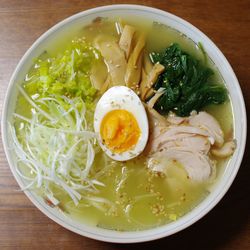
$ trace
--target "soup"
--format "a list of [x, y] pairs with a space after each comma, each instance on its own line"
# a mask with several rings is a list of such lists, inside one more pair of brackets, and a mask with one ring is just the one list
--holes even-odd
[[14, 126], [9, 128], [12, 133], [14, 149], [18, 157], [17, 172], [27, 183], [27, 187], [36, 191], [46, 203], [78, 221], [103, 228], [122, 231], [142, 230], [162, 225], [176, 220], [190, 211], [206, 197], [224, 169], [230, 156], [234, 151], [232, 110], [230, 100], [227, 96], [223, 80], [201, 45], [197, 45], [178, 31], [149, 20], [140, 21], [97, 18], [89, 25], [80, 29], [78, 34], [72, 34], [72, 42], [61, 43], [52, 50], [45, 51], [36, 61], [21, 86], [14, 116]]

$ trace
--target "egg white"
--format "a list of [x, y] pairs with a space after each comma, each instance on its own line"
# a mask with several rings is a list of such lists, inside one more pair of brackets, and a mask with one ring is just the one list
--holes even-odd
[[[147, 143], [149, 131], [148, 118], [143, 104], [140, 99], [135, 93], [134, 91], [127, 87], [123, 86], [115, 86], [106, 91], [102, 96], [98, 102], [95, 110], [94, 119], [94, 127], [95, 131], [98, 135], [98, 140], [101, 147], [106, 154], [111, 158], [118, 161], [125, 161], [133, 158], [139, 155], [144, 149]], [[126, 110], [131, 113], [132, 113], [137, 122], [141, 132], [140, 136], [135, 146], [131, 149], [127, 151], [120, 153], [115, 153], [110, 150], [102, 141], [100, 133], [100, 129], [101, 123], [105, 115], [109, 112], [118, 109]]]

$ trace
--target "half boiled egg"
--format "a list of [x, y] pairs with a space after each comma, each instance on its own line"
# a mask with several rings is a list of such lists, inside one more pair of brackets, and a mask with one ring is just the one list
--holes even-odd
[[106, 91], [99, 100], [96, 107], [94, 117], [94, 127], [95, 131], [98, 135], [98, 140], [101, 147], [106, 154], [111, 158], [118, 161], [125, 161], [133, 158], [139, 155], [144, 149], [147, 143], [149, 130], [147, 115], [144, 107], [139, 97], [135, 93], [134, 91], [127, 87], [123, 86], [115, 86]]

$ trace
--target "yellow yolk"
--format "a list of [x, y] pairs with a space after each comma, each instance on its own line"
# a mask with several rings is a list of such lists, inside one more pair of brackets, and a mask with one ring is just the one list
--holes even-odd
[[112, 152], [119, 153], [125, 152], [133, 148], [137, 143], [141, 133], [140, 129], [137, 122], [132, 113], [131, 113], [126, 110], [113, 110], [106, 114], [102, 121], [100, 129], [101, 139], [102, 137], [103, 142]]

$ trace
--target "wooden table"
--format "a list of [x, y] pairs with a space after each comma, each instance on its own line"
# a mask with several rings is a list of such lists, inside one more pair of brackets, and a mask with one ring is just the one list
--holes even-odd
[[[163, 249], [241, 249], [239, 250], [250, 249], [250, 223], [249, 219], [250, 205], [250, 184], [249, 151], [246, 152], [242, 165], [237, 177], [229, 191], [220, 203], [207, 215], [201, 220], [189, 228], [173, 236], [152, 242], [132, 245], [109, 244], [92, 240], [73, 233], [56, 224], [39, 211], [26, 197], [23, 193], [17, 192], [18, 186], [11, 173], [4, 154], [2, 145], [0, 145], [0, 249], [130, 249], [134, 248]], [[250, 21], [250, 0], [239, 1], [229, 0], [218, 0], [203, 1], [199, 0], [183, 1], [163, 1], [157, 0], [131, 1], [86, 0], [56, 1], [0, 0], [0, 110], [2, 110], [3, 100], [10, 77], [19, 60], [24, 53], [39, 36], [49, 28], [59, 21], [77, 12], [98, 6], [113, 3], [136, 3], [156, 7], [170, 12], [187, 20], [207, 34], [218, 46], [222, 50], [234, 69], [239, 80], [245, 99], [247, 108], [250, 107]]]

